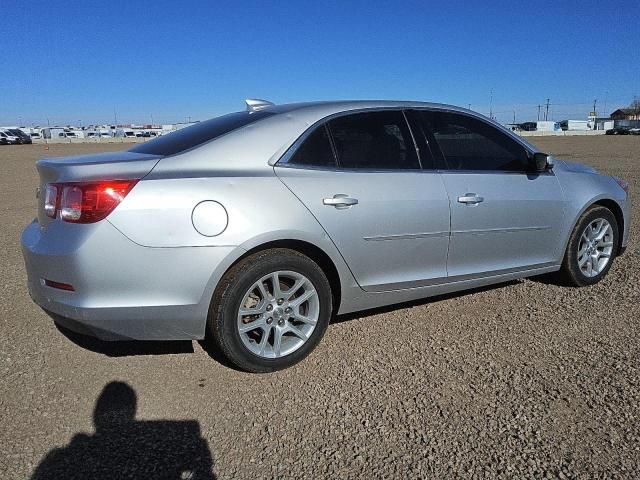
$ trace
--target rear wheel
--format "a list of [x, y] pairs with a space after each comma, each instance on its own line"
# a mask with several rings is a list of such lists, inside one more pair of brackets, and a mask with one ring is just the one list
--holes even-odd
[[216, 289], [208, 320], [208, 335], [227, 359], [237, 367], [250, 372], [270, 372], [288, 367], [304, 359], [316, 346], [326, 331], [331, 315], [332, 306], [330, 285], [322, 269], [308, 257], [290, 249], [270, 249], [252, 255], [242, 260], [227, 272]]
[[560, 272], [563, 281], [574, 286], [584, 286], [593, 285], [603, 279], [611, 267], [617, 251], [618, 239], [618, 227], [614, 214], [608, 209], [601, 206], [594, 206], [587, 210], [579, 219], [570, 238]]

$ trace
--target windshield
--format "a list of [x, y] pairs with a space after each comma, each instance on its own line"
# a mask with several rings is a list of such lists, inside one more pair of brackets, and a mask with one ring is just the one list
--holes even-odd
[[197, 146], [254, 122], [272, 115], [274, 113], [263, 111], [256, 112], [237, 112], [218, 117], [205, 121], [196, 124], [159, 137], [153, 140], [137, 146], [128, 151], [132, 152], [167, 156], [176, 154]]

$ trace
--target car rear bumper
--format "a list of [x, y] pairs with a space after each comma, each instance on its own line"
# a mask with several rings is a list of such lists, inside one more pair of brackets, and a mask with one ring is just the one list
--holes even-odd
[[[106, 220], [90, 225], [73, 225], [55, 221], [43, 228], [35, 220], [22, 233], [22, 249], [28, 277], [29, 292], [34, 302], [53, 315], [55, 321], [68, 329], [105, 340], [179, 340], [203, 338], [210, 299], [217, 280], [226, 269], [226, 261], [235, 247], [209, 247], [153, 248], [139, 246], [127, 238]], [[69, 291], [45, 285], [45, 280], [72, 285], [75, 291]]]

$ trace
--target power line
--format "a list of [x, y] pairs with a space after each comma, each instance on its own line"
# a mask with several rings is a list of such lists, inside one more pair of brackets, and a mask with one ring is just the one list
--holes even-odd
[[548, 120], [548, 116], [550, 103], [549, 104], [550, 100], [548, 97], [546, 103], [545, 122], [546, 121]]

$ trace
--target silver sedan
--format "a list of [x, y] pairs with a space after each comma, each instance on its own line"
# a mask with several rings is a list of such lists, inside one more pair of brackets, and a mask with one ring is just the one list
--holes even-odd
[[553, 159], [516, 135], [477, 113], [451, 106], [417, 102], [361, 101], [276, 105], [260, 100], [247, 100], [247, 110], [218, 117], [138, 145], [128, 151], [38, 161], [40, 178], [38, 218], [23, 231], [22, 242], [31, 298], [65, 328], [109, 340], [207, 339], [239, 368], [262, 373], [284, 368], [304, 359], [320, 341], [332, 316], [551, 272], [567, 285], [586, 286], [600, 282], [627, 244], [630, 208], [627, 183], [581, 165]]

